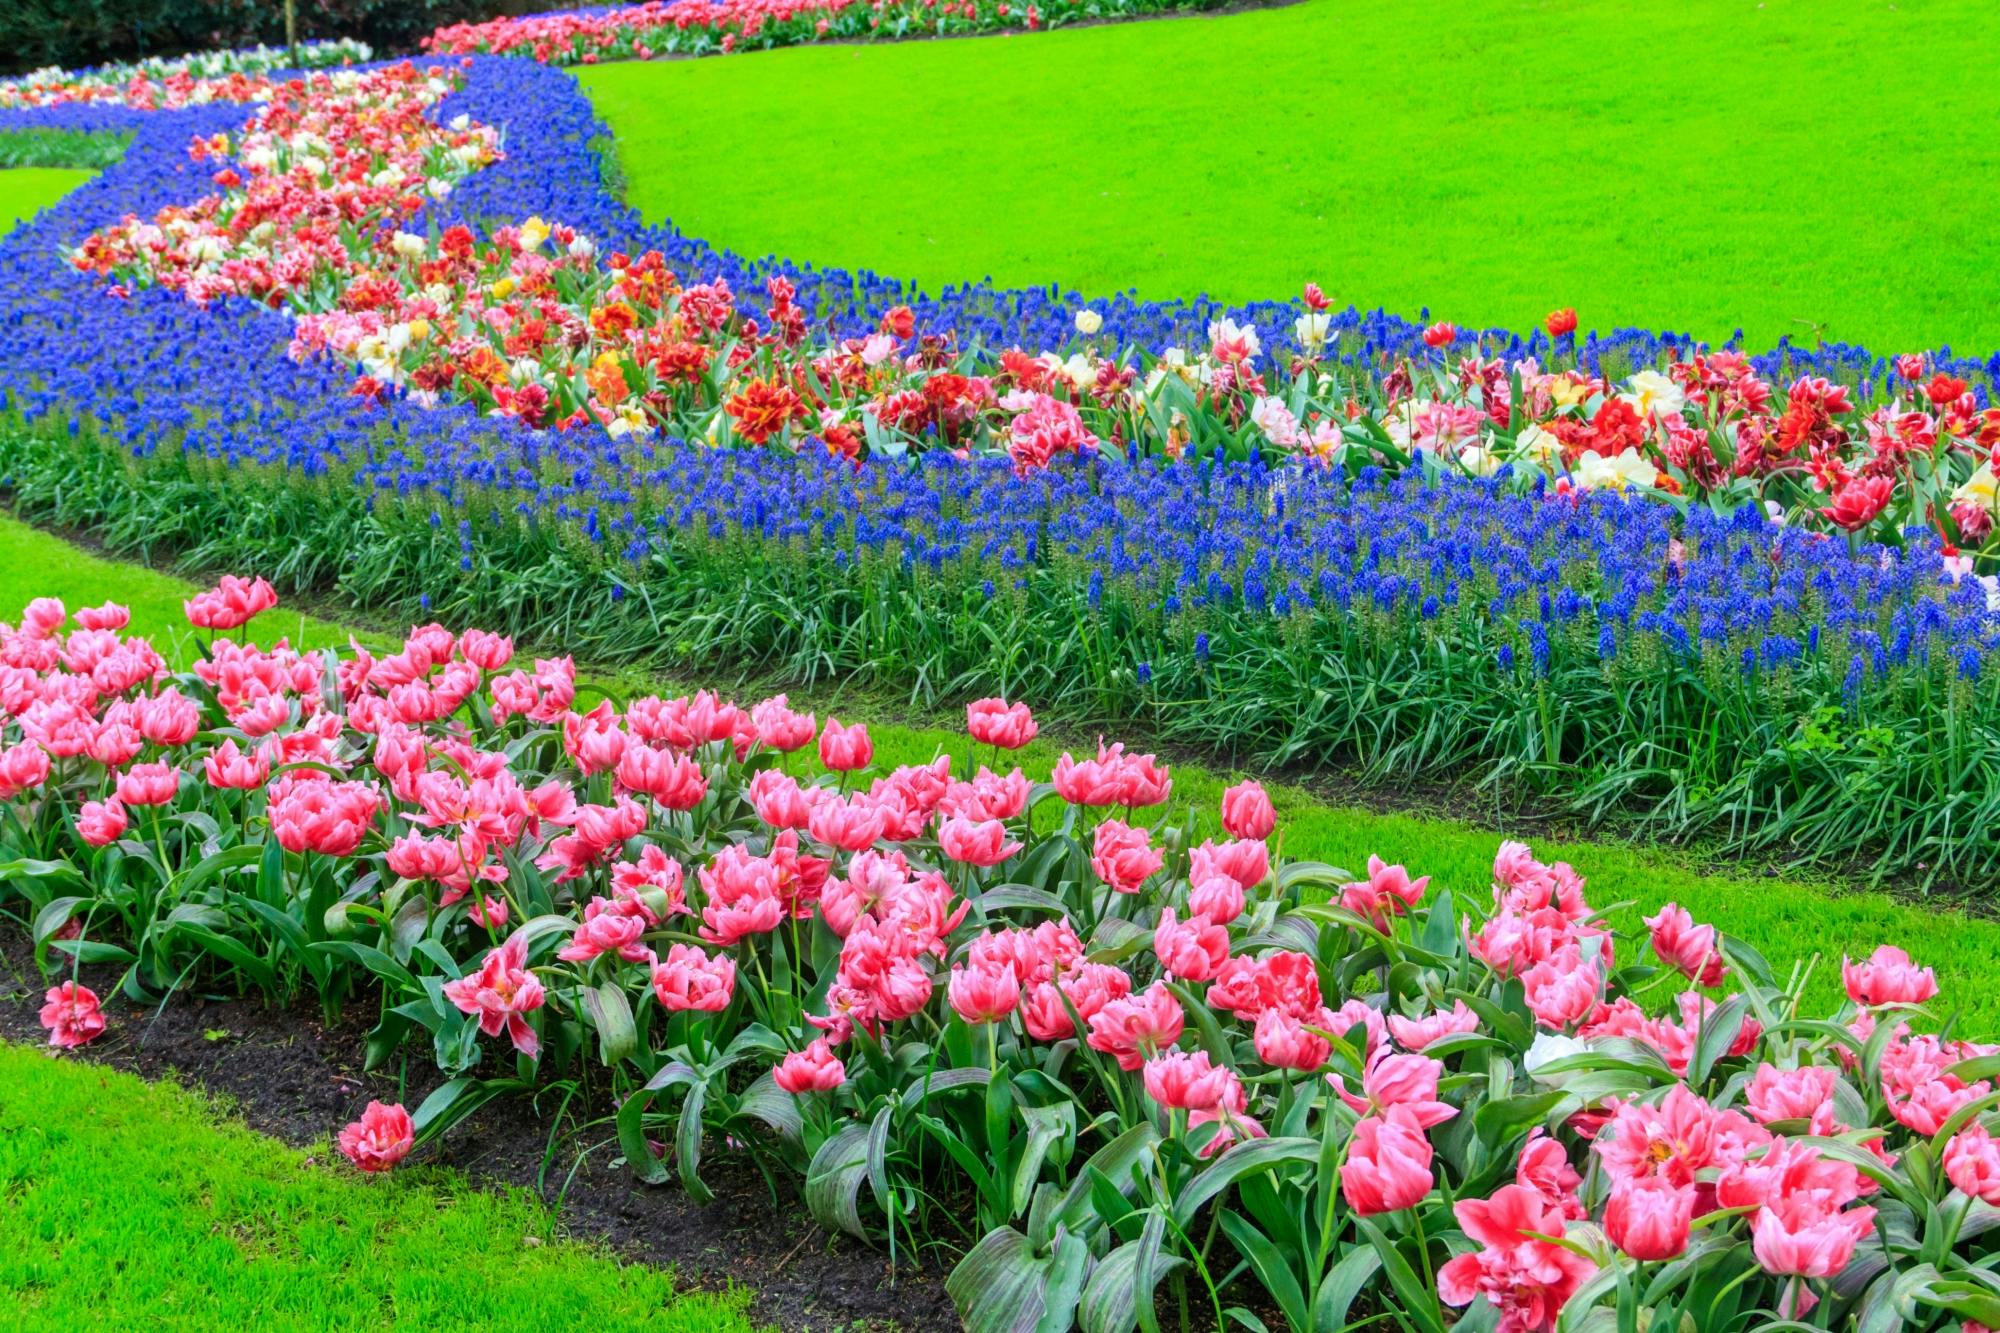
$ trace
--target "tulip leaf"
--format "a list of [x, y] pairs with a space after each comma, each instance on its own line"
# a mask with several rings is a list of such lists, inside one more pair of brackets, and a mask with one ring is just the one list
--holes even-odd
[[1098, 1262], [1089, 1279], [1078, 1312], [1078, 1325], [1083, 1333], [1129, 1333], [1141, 1321], [1152, 1324], [1153, 1292], [1159, 1279], [1185, 1264], [1183, 1258], [1161, 1254], [1165, 1230], [1165, 1216], [1156, 1210], [1150, 1213], [1139, 1237], [1116, 1248]]
[[1221, 1228], [1255, 1272], [1265, 1294], [1275, 1301], [1293, 1329], [1306, 1329], [1311, 1327], [1303, 1292], [1280, 1247], [1274, 1244], [1247, 1219], [1233, 1210], [1224, 1209], [1218, 1214]]
[[1011, 1215], [1017, 1217], [1024, 1211], [1031, 1200], [1044, 1163], [1059, 1143], [1073, 1141], [1075, 1133], [1075, 1107], [1066, 1102], [1043, 1107], [1023, 1107], [1020, 1114], [1027, 1124], [1029, 1131], [1016, 1164], [1012, 1182]]
[[1310, 1327], [1315, 1330], [1335, 1330], [1347, 1325], [1349, 1311], [1356, 1297], [1381, 1268], [1381, 1255], [1371, 1246], [1356, 1245], [1348, 1249], [1322, 1279], [1313, 1307]]
[[1060, 1333], [1072, 1326], [1083, 1290], [1089, 1259], [1088, 1246], [1077, 1236], [1059, 1232], [1049, 1255], [1040, 1255], [1024, 1235], [1007, 1226], [989, 1232], [959, 1263], [946, 1280], [946, 1287], [967, 1333]]
[[702, 1153], [707, 1092], [707, 1083], [698, 1081], [691, 1085], [682, 1105], [676, 1131], [676, 1153], [678, 1172], [683, 1187], [690, 1197], [700, 1204], [712, 1202], [715, 1196], [700, 1177], [699, 1170]]
[[1317, 1161], [1321, 1145], [1317, 1139], [1297, 1137], [1259, 1139], [1235, 1144], [1196, 1176], [1173, 1199], [1173, 1211], [1176, 1220], [1184, 1230], [1203, 1206], [1226, 1191], [1235, 1181], [1254, 1172], [1276, 1169], [1294, 1163], [1310, 1164]]
[[766, 1070], [737, 1099], [737, 1113], [750, 1116], [762, 1122], [788, 1141], [797, 1143], [803, 1135], [804, 1121], [797, 1098], [777, 1087], [772, 1071]]
[[1689, 1066], [1687, 1082], [1691, 1088], [1700, 1088], [1705, 1085], [1716, 1062], [1725, 1057], [1740, 1035], [1748, 1014], [1748, 1001], [1741, 994], [1730, 997], [1708, 1015], [1701, 1024]]
[[822, 1144], [810, 1163], [803, 1193], [810, 1214], [823, 1225], [865, 1240], [867, 1234], [858, 1210], [858, 1195], [867, 1172], [867, 1144], [870, 1131], [867, 1125], [848, 1122]]
[[598, 1035], [600, 1060], [605, 1066], [614, 1068], [637, 1051], [637, 1037], [629, 998], [615, 982], [607, 981], [596, 987], [586, 987], [583, 991], [584, 1004]]
[[1444, 1333], [1436, 1292], [1419, 1278], [1405, 1257], [1374, 1221], [1365, 1217], [1355, 1217], [1355, 1225], [1377, 1252], [1405, 1318], [1425, 1333]]

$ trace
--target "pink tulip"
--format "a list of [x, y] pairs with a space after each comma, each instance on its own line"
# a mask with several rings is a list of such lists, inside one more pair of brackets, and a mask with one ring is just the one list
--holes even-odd
[[1447, 1036], [1477, 1031], [1480, 1021], [1478, 1015], [1466, 1006], [1463, 1000], [1455, 1000], [1451, 1011], [1438, 1010], [1416, 1021], [1393, 1014], [1386, 1016], [1387, 1029], [1397, 1044], [1410, 1051], [1420, 1051], [1430, 1044]]
[[615, 767], [618, 782], [629, 791], [649, 795], [663, 809], [678, 811], [693, 810], [705, 798], [708, 788], [707, 780], [699, 764], [667, 751], [635, 745], [624, 750]]
[[953, 1010], [966, 1022], [974, 1025], [997, 1022], [1011, 1014], [1018, 1005], [1020, 994], [1019, 980], [1012, 968], [988, 965], [952, 968], [948, 986], [948, 1000]]
[[1583, 1178], [1571, 1165], [1562, 1144], [1537, 1126], [1530, 1134], [1520, 1153], [1515, 1175], [1515, 1184], [1535, 1191], [1549, 1204], [1561, 1210], [1563, 1216], [1570, 1220], [1581, 1220], [1588, 1215], [1578, 1193]]
[[1328, 1075], [1328, 1081], [1348, 1105], [1360, 1114], [1383, 1113], [1399, 1107], [1409, 1112], [1421, 1127], [1427, 1128], [1458, 1115], [1457, 1109], [1438, 1100], [1439, 1081], [1445, 1068], [1440, 1061], [1418, 1054], [1392, 1054], [1383, 1055], [1369, 1063], [1362, 1079], [1362, 1094], [1358, 1096], [1348, 1091], [1338, 1074]]
[[121, 768], [132, 760], [143, 747], [144, 741], [135, 728], [125, 723], [107, 721], [100, 725], [89, 743], [87, 753], [97, 762], [111, 769]]
[[750, 713], [759, 741], [768, 748], [783, 753], [792, 753], [812, 741], [817, 725], [813, 713], [799, 713], [790, 708], [787, 696], [781, 693], [754, 706]]
[[30, 638], [47, 638], [56, 633], [67, 618], [65, 606], [59, 598], [41, 597], [31, 601], [23, 611], [21, 633]]
[[1168, 771], [1151, 756], [1126, 755], [1121, 744], [1108, 745], [1101, 745], [1097, 758], [1079, 762], [1066, 752], [1057, 762], [1051, 780], [1059, 795], [1073, 805], [1145, 807], [1165, 802], [1173, 786]]
[[1225, 875], [1214, 875], [1195, 884], [1188, 895], [1188, 909], [1191, 916], [1202, 916], [1217, 924], [1225, 925], [1239, 917], [1246, 906], [1246, 894], [1241, 884]]
[[194, 701], [179, 693], [177, 689], [169, 688], [155, 696], [137, 701], [132, 713], [133, 723], [145, 739], [157, 745], [170, 748], [186, 745], [200, 730], [200, 711]]
[[1507, 1184], [1485, 1200], [1461, 1199], [1452, 1209], [1465, 1235], [1479, 1248], [1451, 1259], [1436, 1271], [1437, 1292], [1445, 1304], [1462, 1307], [1482, 1298], [1503, 1312], [1501, 1327], [1512, 1333], [1540, 1333], [1552, 1327], [1565, 1302], [1598, 1270], [1594, 1262], [1554, 1242], [1566, 1232], [1563, 1214], [1532, 1189]]
[[1022, 748], [1036, 737], [1038, 728], [1027, 705], [1017, 703], [1010, 706], [1001, 698], [988, 698], [969, 704], [967, 708], [967, 731], [975, 741], [1010, 750]]
[[1656, 916], [1645, 918], [1645, 924], [1649, 927], [1651, 947], [1658, 958], [1700, 985], [1713, 987], [1720, 984], [1728, 972], [1719, 953], [1717, 932], [1712, 925], [1697, 925], [1686, 910], [1668, 902]]
[[586, 910], [585, 919], [578, 924], [569, 943], [556, 955], [563, 961], [586, 963], [606, 953], [614, 954], [626, 961], [653, 963], [653, 953], [641, 942], [648, 925], [643, 915], [625, 910], [624, 902], [597, 897], [592, 899]]
[[774, 1070], [774, 1080], [780, 1089], [795, 1096], [819, 1092], [832, 1092], [845, 1082], [846, 1072], [842, 1061], [836, 1056], [825, 1038], [815, 1038], [804, 1051], [788, 1054]]
[[663, 1008], [670, 1012], [690, 1011], [719, 1012], [727, 1007], [733, 995], [736, 975], [735, 961], [724, 955], [710, 956], [699, 947], [674, 943], [664, 961], [652, 968], [651, 981], [655, 994]]
[[961, 817], [946, 819], [940, 826], [938, 836], [941, 849], [950, 860], [987, 869], [999, 864], [1021, 850], [1021, 843], [1008, 840], [1006, 826], [999, 820], [976, 821]]
[[1946, 1147], [1943, 1158], [1945, 1173], [1953, 1185], [1968, 1196], [1979, 1199], [1991, 1205], [2000, 1206], [2000, 1146], [1983, 1126], [1975, 1120], [1960, 1130]]
[[1164, 908], [1153, 936], [1154, 949], [1164, 971], [1179, 980], [1197, 982], [1209, 980], [1228, 958], [1230, 942], [1226, 929], [1198, 915], [1179, 923], [1172, 908]]
[[1331, 1042], [1309, 1029], [1295, 1017], [1278, 1009], [1266, 1009], [1255, 1021], [1254, 1043], [1259, 1059], [1269, 1066], [1305, 1073], [1316, 1072], [1325, 1065], [1331, 1054]]
[[1095, 827], [1092, 871], [1115, 891], [1127, 894], [1137, 893], [1145, 880], [1160, 869], [1164, 860], [1163, 854], [1151, 847], [1149, 832], [1144, 828], [1128, 826], [1118, 820], [1105, 820]]
[[180, 774], [166, 763], [139, 764], [119, 776], [116, 783], [116, 797], [123, 805], [144, 807], [167, 804], [173, 800], [177, 792]]
[[1800, 1192], [1769, 1202], [1756, 1213], [1752, 1226], [1752, 1250], [1760, 1266], [1768, 1273], [1815, 1278], [1830, 1278], [1845, 1269], [1859, 1241], [1871, 1233], [1875, 1209], [1864, 1205], [1843, 1211], [1828, 1208], [1820, 1198]]
[[569, 713], [563, 720], [563, 741], [565, 751], [586, 775], [616, 768], [630, 743], [630, 738], [613, 706], [606, 699], [586, 714]]
[[1024, 991], [1020, 1008], [1023, 1024], [1031, 1036], [1040, 1041], [1059, 1041], [1076, 1035], [1070, 1011], [1074, 1009], [1078, 1019], [1088, 1026], [1093, 1016], [1114, 1000], [1123, 999], [1131, 993], [1131, 978], [1122, 969], [1106, 964], [1082, 963], [1056, 981], [1037, 984]]
[[85, 802], [80, 808], [76, 823], [79, 838], [92, 847], [102, 847], [114, 842], [124, 834], [129, 822], [122, 804], [114, 797], [102, 802], [95, 801]]
[[0, 800], [9, 800], [22, 793], [40, 786], [47, 778], [50, 771], [50, 758], [42, 746], [31, 740], [24, 740], [0, 752]]
[[1918, 968], [1902, 949], [1887, 944], [1877, 948], [1865, 963], [1857, 964], [1843, 957], [1842, 975], [1849, 998], [1858, 1004], [1876, 1006], [1895, 1003], [1906, 1004], [1921, 1004], [1934, 997], [1939, 990], [1932, 968]]
[[1237, 839], [1256, 841], [1267, 839], [1276, 828], [1276, 813], [1270, 798], [1260, 784], [1254, 780], [1246, 780], [1224, 791], [1221, 806], [1221, 816], [1224, 829]]
[[1208, 1053], [1169, 1051], [1148, 1060], [1144, 1066], [1143, 1082], [1149, 1096], [1162, 1107], [1181, 1110], [1213, 1110], [1232, 1101], [1239, 1101], [1245, 1096], [1236, 1075], [1226, 1067], [1212, 1066]]
[[1185, 1016], [1180, 1004], [1163, 982], [1156, 982], [1145, 991], [1111, 1000], [1089, 1019], [1088, 1045], [1093, 1049], [1113, 1056], [1124, 1071], [1135, 1071], [1155, 1052], [1172, 1046], [1184, 1030]]
[[1616, 1183], [1604, 1210], [1604, 1227], [1612, 1242], [1632, 1258], [1644, 1261], [1660, 1261], [1682, 1255], [1688, 1243], [1696, 1193], [1657, 1176], [1628, 1179]]
[[67, 980], [48, 990], [39, 1017], [41, 1024], [49, 1033], [49, 1043], [53, 1048], [72, 1049], [83, 1046], [103, 1033], [106, 1023], [97, 994], [74, 980]]
[[1223, 876], [1233, 880], [1247, 892], [1255, 888], [1269, 876], [1269, 856], [1265, 844], [1260, 841], [1232, 841], [1220, 843], [1205, 841], [1190, 853], [1189, 881], [1196, 884], [1217, 876]]
[[514, 656], [514, 646], [511, 638], [495, 633], [474, 629], [466, 631], [459, 641], [459, 647], [465, 661], [483, 671], [492, 672], [504, 669]]
[[1767, 1063], [1760, 1065], [1745, 1091], [1745, 1106], [1761, 1124], [1769, 1125], [1782, 1120], [1810, 1120], [1831, 1101], [1838, 1074], [1833, 1068], [1822, 1066], [1807, 1066], [1791, 1070], [1780, 1070]]
[[1433, 1151], [1419, 1122], [1406, 1109], [1398, 1108], [1383, 1116], [1367, 1115], [1356, 1124], [1340, 1173], [1342, 1193], [1350, 1208], [1359, 1216], [1370, 1216], [1415, 1207], [1435, 1185], [1432, 1171]]
[[806, 794], [797, 781], [786, 774], [775, 769], [762, 769], [753, 776], [745, 794], [761, 820], [774, 829], [807, 829], [810, 822], [810, 810]]
[[1349, 883], [1342, 887], [1342, 904], [1347, 910], [1367, 919], [1379, 929], [1386, 930], [1391, 917], [1401, 915], [1421, 900], [1428, 886], [1429, 876], [1412, 880], [1403, 865], [1386, 865], [1378, 856], [1370, 855], [1368, 862], [1369, 878], [1365, 881]]
[[344, 1127], [338, 1136], [337, 1145], [341, 1153], [360, 1170], [371, 1173], [388, 1171], [406, 1157], [414, 1145], [414, 1130], [411, 1118], [401, 1104], [385, 1104], [371, 1100], [358, 1120]]
[[354, 854], [381, 807], [381, 796], [374, 787], [363, 783], [331, 781], [316, 773], [306, 776], [287, 774], [272, 785], [267, 809], [274, 837], [288, 852], [313, 852], [338, 858]]
[[830, 846], [851, 852], [860, 852], [873, 846], [884, 834], [889, 812], [865, 793], [844, 799], [827, 788], [813, 788], [809, 796], [808, 828], [813, 838]]
[[415, 832], [397, 837], [385, 853], [385, 864], [392, 874], [404, 879], [442, 882], [460, 873], [462, 864], [457, 843], [449, 838], [427, 838]]
[[108, 601], [99, 607], [81, 609], [75, 613], [75, 620], [83, 630], [120, 632], [130, 624], [130, 608]]
[[543, 1006], [545, 995], [539, 980], [525, 966], [527, 942], [519, 932], [488, 952], [477, 971], [445, 984], [442, 991], [463, 1014], [478, 1016], [481, 1031], [488, 1036], [497, 1036], [504, 1029], [516, 1050], [534, 1060], [539, 1051], [539, 1038], [525, 1016]]
[[250, 582], [235, 576], [224, 576], [216, 588], [199, 594], [183, 604], [187, 618], [194, 626], [215, 630], [234, 630], [262, 612], [273, 608], [279, 603], [275, 590], [262, 577]]
[[832, 772], [850, 772], [867, 768], [872, 761], [873, 751], [872, 742], [865, 724], [856, 724], [851, 727], [845, 727], [830, 716], [819, 740], [819, 752], [822, 764]]
[[1594, 1010], [1602, 995], [1603, 979], [1595, 963], [1584, 961], [1572, 951], [1560, 957], [1539, 963], [1521, 975], [1526, 1003], [1542, 1026], [1559, 1031], [1578, 1023]]
[[220, 790], [253, 790], [264, 786], [269, 780], [271, 765], [268, 752], [261, 748], [246, 752], [240, 749], [233, 739], [226, 739], [204, 758], [204, 774], [209, 785]]

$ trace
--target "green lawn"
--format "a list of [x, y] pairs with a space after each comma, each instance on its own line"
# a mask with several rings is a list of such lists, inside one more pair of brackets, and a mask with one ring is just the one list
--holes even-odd
[[94, 172], [59, 168], [13, 168], [0, 171], [0, 234], [4, 234], [19, 222], [30, 218], [93, 176]]
[[1971, 68], [1991, 10], [1970, 0], [1700, 0], [1636, 7], [1621, 0], [1519, 0], [1503, 5], [1316, 0], [1285, 10], [984, 39], [798, 49], [720, 59], [608, 65], [576, 71], [613, 130], [637, 208], [739, 252], [869, 269], [936, 287], [989, 275], [1001, 284], [1236, 300], [1293, 296], [1311, 278], [1341, 303], [1525, 329], [1555, 306], [1577, 306], [1586, 327], [1666, 327], [1716, 338], [1741, 325], [1758, 346], [1814, 326], [1887, 354], [1947, 342], [1967, 353], [2000, 349], [2000, 230], [1989, 223], [2000, 184], [2000, 79]]
[[191, 1092], [25, 1048], [0, 1045], [0, 1289], [8, 1293], [7, 1327], [26, 1331], [121, 1327], [208, 1329], [551, 1328], [648, 1330], [652, 1333], [737, 1333], [748, 1330], [740, 1297], [677, 1294], [668, 1274], [558, 1239], [550, 1212], [526, 1196], [476, 1190], [442, 1169], [413, 1168], [385, 1178], [361, 1178], [333, 1151], [297, 1152], [251, 1132]]
[[[1970, 1032], [2000, 1034], [2000, 922], [1898, 901], [1882, 893], [1836, 892], [1817, 885], [1739, 875], [1706, 875], [1668, 854], [1620, 845], [1534, 839], [1538, 854], [1569, 859], [1589, 878], [1592, 901], [1602, 907], [1630, 901], [1613, 919], [1621, 930], [1638, 931], [1640, 917], [1670, 899], [1754, 944], [1784, 976], [1793, 959], [1822, 954], [1810, 984], [1814, 1012], [1828, 1012], [1840, 999], [1838, 968], [1841, 953], [1864, 954], [1885, 941], [1899, 944], [1939, 972], [1943, 1006], [1963, 1005]], [[1301, 789], [1273, 784], [1285, 854], [1359, 868], [1371, 852], [1402, 863], [1463, 895], [1485, 895], [1500, 833], [1468, 824], [1327, 805]], [[0, 619], [10, 619], [33, 595], [59, 595], [72, 610], [113, 598], [133, 607], [133, 632], [151, 634], [162, 651], [183, 664], [193, 646], [180, 607], [192, 586], [142, 567], [93, 558], [34, 528], [0, 516]], [[879, 766], [926, 761], [944, 748], [963, 753], [961, 730], [882, 723], [850, 699], [833, 706], [844, 721], [870, 720]], [[251, 626], [254, 637], [267, 642], [280, 633], [305, 646], [345, 643], [349, 630], [279, 608]], [[1174, 798], [1200, 807], [1212, 833], [1221, 791], [1236, 776], [1176, 763]], [[1089, 737], [1057, 736], [1039, 740], [1018, 756], [1029, 774], [1046, 775], [1063, 745], [1087, 745]], [[609, 681], [624, 698], [647, 688], [681, 690], [691, 686], [623, 677]], [[828, 699], [805, 700], [826, 715]]]

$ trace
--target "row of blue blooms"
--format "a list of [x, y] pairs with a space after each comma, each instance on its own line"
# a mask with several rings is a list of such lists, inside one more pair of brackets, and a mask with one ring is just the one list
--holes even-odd
[[[120, 217], [194, 199], [207, 188], [205, 169], [187, 160], [189, 139], [239, 125], [249, 112], [235, 105], [154, 114], [82, 105], [0, 115], [0, 127], [132, 132], [124, 160], [0, 244], [0, 404], [43, 429], [92, 432], [142, 457], [162, 449], [309, 476], [351, 476], [364, 495], [421, 507], [454, 524], [465, 508], [575, 523], [614, 562], [671, 547], [682, 534], [792, 542], [848, 561], [881, 552], [916, 568], [977, 567], [1002, 587], [1025, 567], [1073, 560], [1096, 594], [1107, 578], [1166, 620], [1229, 608], [1292, 616], [1316, 609], [1467, 618], [1489, 627], [1501, 663], [1525, 653], [1544, 666], [1549, 634], [1585, 625], [1606, 658], [1642, 650], [1726, 657], [1751, 668], [1793, 666], [1802, 653], [1857, 676], [1919, 661], [1974, 675], [1996, 638], [1981, 580], [1954, 577], [1924, 537], [1895, 559], [1769, 526], [1752, 508], [1725, 522], [1646, 501], [1506, 495], [1488, 483], [1274, 470], [1262, 463], [1084, 463], [1018, 479], [1003, 464], [940, 458], [863, 465], [612, 440], [595, 430], [552, 435], [461, 410], [360, 402], [349, 394], [352, 367], [288, 360], [289, 321], [239, 301], [198, 309], [171, 292], [142, 290], [120, 301], [65, 266], [57, 249]], [[929, 294], [883, 276], [735, 255], [643, 220], [601, 186], [594, 145], [605, 133], [570, 74], [524, 60], [474, 58], [464, 87], [437, 110], [505, 127], [505, 159], [469, 178], [428, 220], [433, 227], [540, 216], [570, 223], [608, 249], [660, 249], [675, 272], [751, 292], [781, 273], [822, 326], [860, 336], [893, 304], [913, 306], [919, 329], [948, 328], [988, 346], [1063, 346], [1082, 298], [1055, 287], [1016, 291], [977, 283]], [[1108, 339], [1150, 347], [1195, 341], [1212, 318], [1254, 323], [1280, 355], [1299, 310], [1295, 303], [1150, 302], [1096, 298]], [[1335, 319], [1341, 358], [1373, 365], [1424, 353], [1421, 323], [1351, 309]], [[1860, 347], [1778, 348], [1755, 357], [1762, 374], [1883, 382], [1887, 364]], [[1576, 357], [1618, 371], [1658, 362], [1688, 338], [1623, 330], [1576, 340]], [[1510, 357], [1548, 354], [1547, 335], [1483, 334], [1488, 352]], [[2000, 376], [2000, 353], [1982, 362], [1939, 354], [1938, 366], [1985, 384]]]

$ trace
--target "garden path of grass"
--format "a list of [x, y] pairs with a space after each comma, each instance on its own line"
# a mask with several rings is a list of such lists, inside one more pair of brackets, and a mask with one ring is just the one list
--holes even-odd
[[1312, 278], [1340, 303], [1525, 330], [1555, 306], [1576, 306], [1587, 329], [1634, 326], [1722, 338], [1741, 325], [1758, 348], [1787, 333], [1809, 341], [1813, 325], [1886, 355], [1948, 343], [1973, 355], [2000, 349], [2000, 231], [1987, 223], [2000, 178], [2000, 65], [1977, 53], [1991, 10], [1970, 0], [1861, 4], [1840, 0], [1703, 0], [1635, 7], [1626, 0], [1537, 0], [1498, 6], [1364, 0], [1316, 0], [1281, 10], [973, 39], [799, 48], [710, 59], [608, 64], [576, 71], [615, 136], [632, 203], [647, 216], [742, 253], [871, 270], [936, 288], [989, 276], [1003, 285], [1237, 301], [1293, 297]]
[[[1588, 879], [1594, 904], [1634, 903], [1612, 916], [1617, 929], [1638, 932], [1641, 917], [1670, 899], [1754, 945], [1784, 978], [1793, 959], [1821, 955], [1809, 985], [1810, 1013], [1829, 1013], [1840, 997], [1839, 961], [1843, 952], [1860, 955], [1885, 942], [1898, 944], [1937, 970], [1944, 991], [1939, 1004], [1963, 1006], [1968, 1033], [2000, 1033], [2000, 922], [1941, 907], [1907, 903], [1878, 892], [1844, 892], [1783, 879], [1701, 873], [1668, 853], [1614, 844], [1533, 839], [1538, 854], [1570, 860]], [[1484, 896], [1500, 834], [1464, 823], [1329, 805], [1298, 788], [1271, 783], [1286, 855], [1360, 867], [1372, 852], [1465, 895]], [[58, 538], [10, 518], [0, 517], [0, 619], [9, 619], [34, 595], [58, 595], [71, 610], [111, 599], [133, 608], [132, 632], [148, 634], [173, 661], [185, 664], [194, 645], [180, 605], [194, 587], [175, 576], [86, 554]], [[943, 749], [963, 754], [962, 731], [898, 724], [836, 706], [844, 721], [869, 720], [879, 767], [926, 761]], [[344, 645], [351, 633], [379, 644], [380, 637], [281, 608], [256, 620], [246, 633], [264, 643], [286, 633], [300, 647]], [[1175, 802], [1193, 804], [1213, 833], [1221, 791], [1235, 776], [1180, 762], [1173, 767]], [[593, 686], [627, 697], [644, 688], [682, 690], [692, 686], [624, 675], [597, 676]], [[1045, 776], [1062, 748], [1045, 737], [1017, 755], [1027, 773]]]
[[297, 1151], [250, 1131], [194, 1092], [17, 1046], [0, 1045], [0, 1288], [10, 1301], [4, 1326], [20, 1331], [125, 1327], [284, 1330], [501, 1327], [646, 1330], [650, 1333], [745, 1333], [744, 1296], [680, 1295], [669, 1275], [559, 1238], [552, 1212], [526, 1195], [478, 1189], [439, 1168], [405, 1168], [392, 1177], [361, 1178], [330, 1150]]

